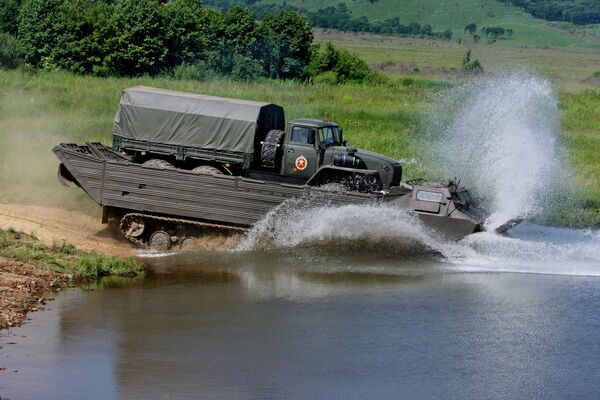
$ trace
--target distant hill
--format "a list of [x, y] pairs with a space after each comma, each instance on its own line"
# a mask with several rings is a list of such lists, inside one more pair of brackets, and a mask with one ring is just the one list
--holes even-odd
[[583, 24], [600, 23], [600, 2], [597, 0], [500, 0], [512, 4], [522, 8], [534, 16], [538, 18], [554, 21], [566, 21], [578, 24]]
[[[600, 47], [600, 25], [595, 25], [583, 27], [566, 22], [551, 22], [534, 17], [526, 11], [525, 3], [531, 3], [524, 0], [285, 0], [207, 0], [203, 3], [217, 5], [240, 3], [255, 9], [269, 5], [273, 7], [280, 7], [284, 5], [300, 8], [315, 13], [328, 7], [335, 7], [343, 2], [354, 20], [367, 20], [371, 24], [397, 18], [402, 25], [417, 23], [422, 26], [427, 25], [442, 38], [442, 33], [447, 30], [451, 31], [453, 40], [472, 40], [472, 35], [465, 32], [465, 27], [470, 24], [475, 24], [477, 28], [475, 32], [483, 42], [494, 40], [480, 31], [483, 27], [499, 27], [505, 30], [512, 29], [512, 34], [496, 40], [497, 44], [515, 47]], [[331, 17], [332, 12], [321, 12], [320, 19]], [[557, 1], [543, 0], [547, 3], [569, 3], [564, 0]], [[580, 0], [573, 0], [573, 2], [583, 2]], [[521, 7], [513, 5], [518, 3]]]

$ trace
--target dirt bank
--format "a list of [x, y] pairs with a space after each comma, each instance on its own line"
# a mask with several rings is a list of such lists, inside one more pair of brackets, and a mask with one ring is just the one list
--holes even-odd
[[81, 250], [92, 251], [122, 257], [128, 257], [134, 255], [135, 249], [120, 238], [115, 228], [101, 223], [99, 219], [80, 213], [54, 208], [0, 203], [0, 229], [7, 229], [11, 228], [17, 231], [34, 234], [42, 244], [51, 245], [55, 241], [66, 241]]
[[[0, 329], [20, 325], [26, 318], [26, 313], [43, 307], [45, 295], [68, 286], [75, 282], [81, 282], [118, 271], [125, 275], [139, 272], [129, 258], [134, 255], [135, 249], [120, 239], [115, 228], [100, 223], [99, 219], [81, 213], [54, 208], [0, 203]], [[87, 262], [80, 265], [76, 264], [83, 259]]]
[[30, 311], [36, 311], [44, 306], [46, 301], [44, 296], [53, 291], [57, 291], [69, 286], [70, 278], [67, 274], [61, 274], [38, 268], [32, 265], [15, 261], [0, 257], [0, 329], [3, 329], [19, 325], [26, 319], [26, 313]]

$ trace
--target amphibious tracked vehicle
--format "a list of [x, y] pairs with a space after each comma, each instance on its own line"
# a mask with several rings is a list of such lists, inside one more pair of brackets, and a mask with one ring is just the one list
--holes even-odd
[[112, 147], [97, 143], [57, 145], [53, 151], [60, 161], [59, 180], [65, 184], [76, 184], [103, 207], [103, 223], [116, 216], [124, 237], [137, 245], [164, 251], [174, 246], [187, 247], [207, 230], [220, 229], [244, 231], [275, 207], [292, 198], [301, 198], [315, 206], [388, 203], [415, 214], [430, 228], [451, 239], [458, 239], [483, 229], [485, 214], [477, 206], [466, 189], [451, 182], [446, 183], [418, 181], [401, 182], [402, 169], [399, 162], [383, 155], [351, 147], [344, 138], [342, 129], [334, 122], [312, 119], [295, 119], [285, 124], [283, 108], [273, 104], [184, 93], [144, 87], [133, 87], [123, 92], [115, 120]]

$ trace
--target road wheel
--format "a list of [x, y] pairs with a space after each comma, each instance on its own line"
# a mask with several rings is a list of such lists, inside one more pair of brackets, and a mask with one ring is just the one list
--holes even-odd
[[167, 232], [160, 230], [162, 231], [157, 231], [152, 234], [150, 238], [149, 244], [151, 249], [157, 251], [166, 251], [170, 248], [172, 243], [171, 240], [171, 236]]
[[191, 171], [198, 173], [213, 175], [223, 175], [223, 172], [217, 168], [212, 166], [205, 165], [201, 165], [201, 166], [196, 167]]
[[165, 160], [159, 159], [151, 159], [146, 161], [141, 165], [148, 166], [157, 168], [168, 169], [175, 169], [175, 168], [172, 164]]
[[180, 241], [180, 249], [183, 250], [190, 250], [196, 247], [198, 241], [196, 238], [192, 237], [187, 237]]

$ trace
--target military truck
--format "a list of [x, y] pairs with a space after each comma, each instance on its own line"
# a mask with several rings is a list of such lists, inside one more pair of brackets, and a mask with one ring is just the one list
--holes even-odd
[[274, 104], [183, 93], [145, 87], [133, 87], [123, 92], [114, 125], [112, 148], [97, 143], [57, 145], [53, 150], [60, 161], [59, 178], [62, 183], [80, 186], [103, 207], [103, 222], [118, 217], [120, 230], [124, 237], [137, 245], [165, 251], [173, 246], [187, 247], [208, 229], [245, 230], [261, 219], [270, 210], [292, 198], [301, 198], [315, 206], [389, 203], [415, 214], [427, 225], [449, 238], [456, 239], [483, 229], [484, 212], [478, 208], [467, 190], [452, 182], [442, 183], [419, 181], [401, 182], [402, 169], [399, 162], [383, 155], [351, 147], [344, 138], [342, 129], [334, 122], [312, 119], [295, 119], [285, 124], [283, 108]]
[[331, 183], [339, 183], [362, 191], [386, 188], [399, 185], [402, 171], [400, 163], [386, 156], [350, 147], [344, 139], [342, 129], [334, 122], [311, 119], [294, 119], [285, 126], [283, 108], [273, 104], [176, 92], [145, 87], [135, 87], [124, 90], [114, 125], [113, 148], [130, 155], [135, 162], [167, 168], [173, 167], [214, 174], [223, 174], [315, 186]]

